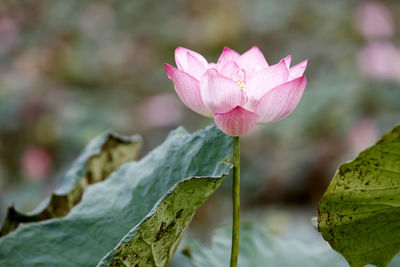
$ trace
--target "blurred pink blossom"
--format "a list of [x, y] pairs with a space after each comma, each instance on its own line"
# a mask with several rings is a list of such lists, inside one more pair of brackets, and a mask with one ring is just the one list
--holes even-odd
[[21, 164], [24, 172], [29, 179], [36, 181], [40, 180], [44, 178], [48, 175], [51, 170], [52, 166], [52, 159], [48, 152], [45, 148], [38, 146], [30, 146], [25, 149], [22, 155], [21, 160]]
[[10, 18], [6, 17], [2, 17], [4, 18], [0, 18], [0, 54], [3, 54], [8, 52], [12, 49], [14, 48], [17, 43], [19, 36], [19, 31], [16, 22]]
[[143, 116], [142, 120], [147, 122], [150, 127], [160, 127], [175, 126], [179, 123], [182, 118], [183, 112], [183, 108], [180, 102], [173, 95], [169, 94], [157, 94], [159, 95], [152, 96], [144, 100], [139, 106], [139, 113]]
[[168, 77], [173, 81], [177, 94], [187, 107], [204, 116], [214, 118], [216, 125], [225, 133], [232, 136], [238, 136], [246, 134], [254, 128], [256, 124], [263, 124], [280, 120], [289, 115], [299, 103], [307, 83], [306, 78], [303, 74], [308, 64], [306, 60], [290, 68], [291, 55], [284, 58], [277, 64], [269, 66], [264, 56], [257, 46], [253, 46], [251, 49], [241, 55], [231, 49], [225, 47], [217, 63], [210, 63], [200, 54], [180, 46], [174, 51], [177, 68], [165, 63], [165, 70]]
[[387, 79], [400, 81], [400, 50], [391, 43], [389, 42], [380, 42], [371, 42], [360, 51], [358, 57], [358, 65], [361, 71], [365, 74], [373, 78], [378, 79]]
[[395, 30], [394, 27], [394, 21], [390, 11], [386, 6], [381, 3], [373, 1], [366, 1], [361, 4], [358, 8], [356, 12], [356, 28], [367, 38], [374, 38], [389, 37], [393, 36]]
[[352, 127], [348, 136], [348, 142], [353, 154], [354, 153], [358, 153], [375, 143], [379, 136], [378, 130], [376, 125], [374, 121], [369, 119], [361, 119], [354, 123]]

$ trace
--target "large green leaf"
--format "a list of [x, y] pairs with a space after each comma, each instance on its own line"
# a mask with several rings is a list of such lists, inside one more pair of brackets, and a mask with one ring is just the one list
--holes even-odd
[[[72, 209], [67, 216], [22, 226], [0, 239], [0, 266], [94, 266], [107, 254], [100, 264], [111, 263], [115, 265], [125, 264], [135, 266], [166, 266], [171, 259], [178, 244], [196, 208], [215, 190], [232, 168], [232, 164], [224, 161], [231, 156], [232, 138], [219, 131], [216, 127], [212, 126], [191, 135], [181, 128], [171, 133], [165, 142], [139, 161], [125, 164], [104, 181], [90, 186], [85, 190], [81, 202]], [[147, 265], [138, 265], [144, 261]]]
[[65, 216], [80, 200], [85, 189], [88, 185], [104, 180], [109, 174], [128, 161], [132, 161], [137, 154], [141, 144], [141, 138], [137, 135], [128, 137], [109, 132], [106, 132], [91, 141], [74, 162], [62, 179], [60, 185], [50, 197], [45, 200], [33, 211], [26, 214], [18, 211], [12, 205], [8, 210], [0, 234], [2, 236], [12, 231], [21, 223], [26, 223], [45, 220], [52, 218]]
[[219, 177], [211, 178], [206, 178], [192, 177], [181, 182], [171, 190], [167, 194], [159, 205], [148, 214], [144, 220], [133, 228], [121, 241], [97, 266], [118, 266], [123, 265], [134, 266], [136, 263], [139, 266], [168, 266], [197, 208], [213, 193], [223, 180]]
[[339, 252], [347, 259], [351, 266], [357, 267], [372, 264], [385, 267], [400, 249], [400, 126], [397, 126], [383, 137], [373, 146], [362, 152], [355, 160], [341, 165], [321, 200], [318, 210], [318, 220], [319, 230], [324, 238], [330, 243], [333, 248]]
[[[327, 246], [321, 248], [320, 244], [308, 244], [295, 240], [281, 240], [269, 234], [259, 226], [252, 224], [242, 224], [241, 228], [238, 266], [265, 267], [291, 267], [296, 266], [319, 267], [344, 267], [347, 265], [345, 260], [336, 252]], [[231, 227], [223, 227], [218, 230], [209, 249], [195, 241], [191, 241], [189, 246], [182, 251], [189, 256], [194, 267], [227, 267], [230, 259], [231, 243]]]

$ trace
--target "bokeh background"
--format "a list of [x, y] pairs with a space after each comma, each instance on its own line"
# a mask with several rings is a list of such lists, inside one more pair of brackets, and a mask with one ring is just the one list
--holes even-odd
[[[309, 219], [316, 214], [317, 204], [339, 164], [352, 158], [400, 121], [400, 2], [396, 0], [387, 1], [309, 0], [246, 0], [186, 1], [182, 0], [86, 1], [37, 0], [33, 1], [1, 1], [0, 6], [0, 222], [4, 217], [7, 206], [13, 203], [22, 211], [30, 211], [57, 186], [60, 176], [89, 140], [109, 128], [123, 134], [140, 133], [144, 138], [143, 155], [160, 143], [173, 128], [182, 125], [192, 132], [213, 122], [205, 118], [192, 112], [181, 103], [174, 91], [172, 82], [165, 75], [163, 66], [166, 62], [174, 65], [174, 49], [180, 45], [199, 52], [210, 61], [216, 61], [225, 45], [243, 54], [254, 45], [258, 45], [271, 65], [291, 53], [295, 64], [307, 58], [309, 63], [306, 73], [309, 82], [302, 100], [296, 110], [287, 119], [259, 127], [242, 138], [242, 211], [244, 220], [256, 220], [280, 235], [296, 235], [306, 239], [315, 232]], [[190, 231], [201, 238], [207, 238], [212, 229], [231, 220], [230, 179], [199, 211]]]

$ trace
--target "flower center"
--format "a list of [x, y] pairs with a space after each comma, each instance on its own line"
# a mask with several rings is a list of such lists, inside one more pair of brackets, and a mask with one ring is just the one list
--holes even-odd
[[236, 81], [239, 86], [240, 86], [243, 90], [245, 86], [245, 82], [243, 81], [238, 80]]
[[236, 78], [236, 81], [239, 86], [243, 89], [244, 89], [245, 85], [245, 74], [244, 70], [240, 69], [237, 69], [236, 72], [236, 74], [234, 78]]

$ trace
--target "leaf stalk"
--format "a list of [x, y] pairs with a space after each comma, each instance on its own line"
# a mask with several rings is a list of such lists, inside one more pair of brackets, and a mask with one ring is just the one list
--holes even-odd
[[233, 136], [233, 162], [234, 166], [233, 173], [233, 185], [232, 189], [233, 207], [233, 217], [232, 238], [232, 243], [231, 254], [230, 267], [237, 267], [239, 248], [240, 223], [240, 141], [238, 136]]

